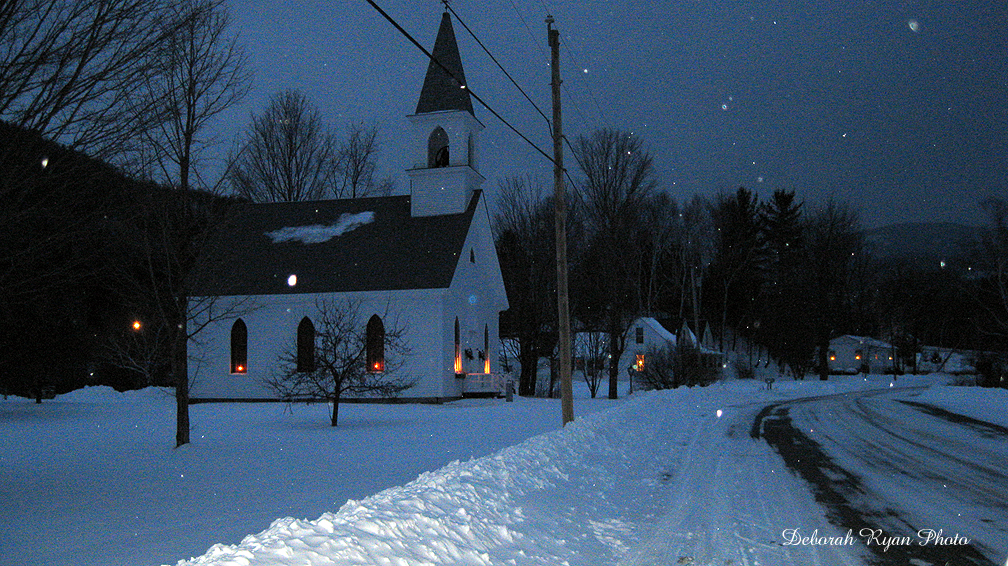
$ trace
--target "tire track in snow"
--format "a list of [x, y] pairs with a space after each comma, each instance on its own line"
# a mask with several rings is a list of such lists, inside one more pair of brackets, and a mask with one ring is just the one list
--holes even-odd
[[[828, 456], [820, 444], [792, 423], [791, 411], [826, 402], [840, 402], [853, 398], [861, 399], [867, 396], [889, 394], [891, 390], [876, 390], [867, 392], [798, 399], [768, 406], [759, 413], [750, 430], [750, 436], [762, 438], [778, 453], [790, 469], [804, 479], [816, 500], [823, 508], [829, 521], [843, 530], [850, 529], [856, 536], [863, 528], [874, 529], [883, 528], [887, 534], [904, 531], [916, 534], [917, 529], [900, 517], [898, 512], [884, 505], [881, 509], [869, 508], [869, 502], [885, 501], [883, 497], [867, 488], [861, 478], [838, 464]], [[922, 546], [914, 545], [892, 546], [885, 550], [879, 545], [867, 546], [875, 554], [868, 557], [871, 564], [992, 564], [992, 562], [972, 546]], [[881, 441], [874, 435], [867, 434], [856, 437], [865, 444], [858, 453], [870, 455], [879, 465], [890, 465], [889, 461], [870, 450], [888, 450], [892, 441]], [[831, 422], [848, 430], [874, 427], [866, 416], [848, 410], [847, 418], [832, 413]], [[881, 431], [892, 434], [892, 430], [880, 427]], [[820, 418], [817, 423], [826, 426], [826, 422]], [[829, 433], [819, 432], [824, 438]], [[897, 423], [891, 423], [890, 427], [896, 427]]]
[[[810, 524], [821, 524], [820, 533], [831, 530], [821, 511], [797, 479], [787, 472], [783, 462], [768, 445], [737, 432], [747, 429], [755, 409], [751, 405], [744, 407], [730, 407], [722, 419], [701, 419], [696, 423], [672, 481], [668, 511], [630, 552], [618, 563], [623, 566], [649, 566], [683, 564], [752, 565], [857, 565], [863, 563], [855, 548], [820, 546], [782, 546], [781, 539], [782, 530]], [[829, 532], [829, 536], [843, 536], [838, 532]]]

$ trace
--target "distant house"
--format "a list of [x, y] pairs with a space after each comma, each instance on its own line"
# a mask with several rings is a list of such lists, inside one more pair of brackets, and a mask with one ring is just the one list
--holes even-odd
[[649, 350], [667, 350], [671, 353], [676, 349], [677, 337], [662, 326], [654, 317], [639, 317], [632, 322], [628, 328], [625, 338], [625, 346], [619, 364], [621, 375], [625, 373], [628, 367], [641, 372], [647, 361], [646, 357]]
[[[318, 301], [357, 302], [367, 326], [369, 371], [383, 371], [382, 346], [387, 317], [395, 316], [407, 329], [405, 339], [411, 353], [398, 374], [419, 380], [402, 397], [437, 400], [499, 392], [498, 343], [499, 313], [509, 307], [481, 186], [479, 133], [484, 127], [475, 117], [469, 95], [442, 67], [430, 62], [412, 123], [410, 195], [308, 202], [241, 205], [220, 245], [221, 253], [197, 294], [244, 302], [252, 307], [238, 318], [212, 322], [190, 346], [191, 398], [198, 400], [267, 399], [276, 395], [263, 381], [278, 369], [280, 353], [297, 343], [298, 364], [303, 343], [313, 353]], [[456, 78], [465, 79], [449, 15], [444, 13], [432, 53]]]
[[831, 373], [845, 373], [854, 374], [862, 371], [863, 366], [867, 365], [868, 373], [883, 373], [889, 370], [893, 365], [893, 346], [889, 343], [872, 338], [849, 335], [844, 335], [831, 340], [827, 359], [829, 367]]
[[[629, 368], [641, 372], [648, 362], [648, 351], [663, 350], [674, 353], [679, 346], [691, 349], [697, 348], [697, 338], [685, 320], [680, 328], [678, 335], [673, 334], [653, 317], [639, 317], [631, 323], [625, 336], [625, 347], [620, 359], [621, 376]], [[704, 339], [700, 341], [698, 356], [701, 367], [710, 369], [714, 379], [721, 377], [726, 355], [714, 348], [709, 326], [707, 326], [703, 335]]]

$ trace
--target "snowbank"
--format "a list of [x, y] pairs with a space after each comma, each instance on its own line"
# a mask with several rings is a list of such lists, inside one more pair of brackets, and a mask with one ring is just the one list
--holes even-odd
[[975, 387], [942, 385], [936, 385], [913, 397], [914, 401], [935, 406], [951, 412], [998, 425], [1004, 427], [1008, 427], [1008, 389], [1002, 389]]

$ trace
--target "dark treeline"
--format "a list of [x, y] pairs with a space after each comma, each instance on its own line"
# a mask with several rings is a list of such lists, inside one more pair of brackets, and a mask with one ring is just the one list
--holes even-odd
[[[745, 187], [709, 198], [698, 196], [679, 204], [657, 185], [652, 160], [641, 139], [627, 132], [604, 130], [579, 139], [572, 147], [581, 172], [567, 194], [572, 319], [577, 330], [607, 333], [610, 360], [619, 360], [626, 328], [636, 316], [653, 316], [674, 331], [686, 320], [691, 328], [709, 328], [722, 351], [755, 348], [801, 379], [812, 370], [827, 379], [829, 340], [846, 333], [889, 339], [899, 349], [894, 371], [911, 371], [922, 345], [965, 350], [1005, 351], [1008, 322], [1008, 292], [1003, 282], [1008, 263], [1008, 206], [997, 200], [983, 204], [989, 215], [981, 241], [962, 241], [961, 252], [933, 265], [878, 255], [867, 239], [856, 208], [844, 202], [807, 203], [791, 189], [759, 194]], [[535, 359], [553, 355], [556, 341], [553, 262], [552, 193], [528, 178], [511, 178], [501, 184], [494, 230], [511, 307], [502, 318], [502, 334], [516, 339], [522, 369], [518, 391], [533, 395]], [[608, 368], [611, 397], [619, 370], [613, 362]]]
[[[39, 134], [0, 122], [0, 223], [4, 228], [0, 235], [0, 387], [3, 393], [37, 397], [68, 391], [89, 384], [107, 384], [122, 390], [154, 384], [173, 385], [170, 376], [170, 349], [164, 335], [165, 329], [178, 326], [180, 321], [157, 309], [157, 302], [169, 299], [164, 284], [173, 277], [171, 262], [161, 260], [167, 249], [157, 249], [157, 242], [178, 239], [178, 225], [168, 219], [181, 217], [179, 191], [128, 177], [114, 167], [42, 138]], [[188, 205], [204, 216], [228, 201], [200, 193]]]
[[177, 445], [187, 443], [189, 374], [186, 347], [202, 327], [190, 323], [214, 302], [190, 297], [194, 279], [213, 230], [221, 228], [228, 200], [208, 196], [219, 191], [227, 177], [207, 165], [215, 142], [207, 127], [248, 92], [251, 78], [242, 46], [231, 33], [228, 5], [222, 0], [15, 0], [0, 7], [0, 118], [4, 125], [0, 202], [5, 240], [0, 244], [0, 312], [4, 392], [32, 393], [39, 402], [45, 393], [66, 390], [85, 382], [109, 383], [122, 388], [159, 382], [174, 385], [177, 402]]

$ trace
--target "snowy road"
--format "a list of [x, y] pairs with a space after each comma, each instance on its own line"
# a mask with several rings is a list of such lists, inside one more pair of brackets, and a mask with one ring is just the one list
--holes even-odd
[[750, 430], [765, 403], [756, 402], [725, 407], [721, 416], [699, 424], [694, 430], [690, 443], [681, 456], [679, 470], [673, 481], [668, 511], [641, 543], [623, 557], [620, 565], [713, 564], [733, 564], [854, 565], [864, 563], [863, 549], [852, 545], [782, 545], [782, 532], [786, 529], [800, 529], [812, 535], [841, 537], [843, 533], [829, 522], [803, 482], [788, 470], [781, 458], [768, 443], [750, 437]]
[[[628, 565], [688, 564], [913, 564], [917, 565], [1002, 564], [1008, 538], [1006, 511], [1008, 507], [1008, 430], [905, 399], [916, 391], [883, 389], [817, 396], [769, 404], [753, 403], [724, 408], [722, 418], [696, 427], [678, 468], [666, 513], [619, 562]], [[943, 538], [927, 540], [928, 529]]]
[[[1000, 564], [1008, 536], [1008, 526], [1004, 521], [1008, 498], [1008, 429], [950, 413], [906, 399], [907, 391], [878, 390], [794, 401], [774, 406], [764, 414], [762, 436], [807, 483], [832, 523], [852, 532], [875, 554], [870, 559], [874, 563]], [[895, 537], [892, 545], [885, 549], [885, 537]], [[926, 540], [930, 531], [942, 539]]]

